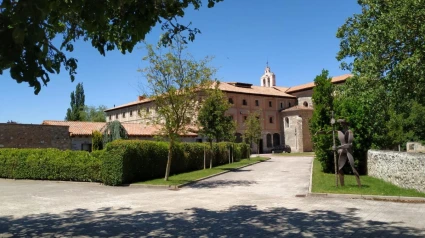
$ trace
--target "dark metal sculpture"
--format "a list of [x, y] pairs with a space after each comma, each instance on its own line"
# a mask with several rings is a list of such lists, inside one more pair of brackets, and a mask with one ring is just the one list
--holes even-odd
[[[354, 166], [354, 159], [352, 154], [353, 152], [352, 145], [353, 139], [354, 141], [354, 136], [352, 131], [348, 129], [348, 123], [343, 119], [336, 120], [342, 125], [342, 131], [338, 131], [338, 138], [340, 142], [340, 146], [336, 147], [334, 139], [334, 144], [333, 148], [334, 152], [337, 151], [339, 156], [338, 163], [338, 170], [339, 178], [341, 186], [344, 186], [344, 174], [342, 169], [348, 160], [354, 174], [355, 174], [358, 186], [361, 187], [360, 177], [357, 171]], [[336, 121], [332, 118], [331, 124], [333, 125]], [[337, 185], [338, 187], [338, 182]]]

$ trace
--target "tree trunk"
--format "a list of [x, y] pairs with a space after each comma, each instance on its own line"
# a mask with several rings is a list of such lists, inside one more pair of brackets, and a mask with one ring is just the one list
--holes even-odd
[[234, 145], [232, 142], [231, 149], [231, 160], [233, 164], [234, 162]]
[[206, 146], [204, 146], [204, 171], [206, 168]]
[[212, 139], [210, 142], [210, 169], [212, 169], [212, 164], [213, 156], [212, 143]]
[[228, 151], [229, 165], [231, 163], [231, 159], [230, 150], [230, 146], [227, 151]]
[[168, 158], [167, 163], [165, 176], [164, 180], [167, 181], [168, 181], [168, 179], [170, 172], [172, 157], [172, 152], [173, 142], [174, 141], [170, 140], [168, 151]]

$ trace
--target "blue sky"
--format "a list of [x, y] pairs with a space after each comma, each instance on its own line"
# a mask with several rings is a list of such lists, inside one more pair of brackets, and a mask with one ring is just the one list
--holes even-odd
[[[204, 7], [200, 11], [188, 10], [181, 23], [190, 22], [202, 32], [188, 47], [188, 51], [199, 59], [208, 56], [216, 56], [210, 65], [219, 68], [216, 77], [224, 82], [237, 81], [259, 85], [267, 60], [271, 69], [276, 75], [277, 86], [292, 86], [310, 82], [324, 69], [328, 69], [332, 77], [350, 72], [339, 69], [339, 63], [335, 58], [339, 48], [339, 41], [335, 36], [338, 28], [347, 18], [361, 11], [356, 0], [328, 0], [324, 1], [310, 0], [276, 0], [246, 1], [224, 0], [211, 9]], [[102, 56], [87, 42], [79, 41], [74, 46], [75, 51], [68, 55], [79, 59], [76, 80], [72, 83], [65, 71], [58, 75], [50, 75], [51, 80], [47, 87], [43, 87], [39, 95], [34, 95], [33, 90], [26, 83], [18, 84], [6, 73], [1, 75], [0, 100], [0, 123], [12, 120], [22, 123], [38, 124], [45, 120], [63, 120], [70, 102], [70, 94], [75, 88], [78, 82], [83, 82], [86, 98], [86, 105], [105, 105], [109, 107], [135, 101], [140, 91], [139, 83], [145, 80], [136, 69], [145, 67], [146, 63], [141, 60], [146, 53], [141, 44], [130, 54], [123, 55], [117, 51], [107, 52], [106, 57]], [[160, 27], [156, 26], [146, 37], [147, 43], [156, 43], [161, 33]]]

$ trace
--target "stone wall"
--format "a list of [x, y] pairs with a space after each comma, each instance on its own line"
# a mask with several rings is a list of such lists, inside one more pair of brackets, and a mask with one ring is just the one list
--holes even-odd
[[18, 124], [0, 123], [0, 148], [56, 148], [64, 150], [71, 149], [71, 139], [69, 133], [69, 126], [36, 125], [30, 124]]
[[403, 152], [385, 151], [369, 150], [367, 162], [368, 174], [370, 176], [382, 179], [401, 187], [415, 189], [422, 192], [425, 192], [425, 155], [417, 153], [409, 153]]
[[407, 152], [416, 152], [425, 153], [425, 145], [422, 145], [422, 143], [416, 142], [407, 142], [406, 146]]

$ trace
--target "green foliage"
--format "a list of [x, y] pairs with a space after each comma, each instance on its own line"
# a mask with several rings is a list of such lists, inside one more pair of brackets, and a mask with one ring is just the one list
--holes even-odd
[[210, 141], [214, 139], [218, 142], [224, 139], [228, 139], [229, 132], [234, 124], [231, 118], [225, 115], [226, 111], [230, 108], [230, 104], [228, 103], [227, 99], [224, 94], [219, 88], [220, 81], [216, 81], [214, 89], [206, 89], [207, 97], [203, 102], [201, 107], [198, 113], [198, 121], [200, 125], [201, 129], [199, 130], [199, 134], [205, 137]]
[[78, 83], [76, 87], [76, 90], [72, 92], [70, 98], [71, 96], [70, 108], [68, 108], [67, 113], [65, 119], [67, 121], [82, 121], [84, 120], [84, 116], [83, 111], [85, 107], [85, 97], [83, 85], [82, 83]]
[[[331, 83], [331, 79], [327, 70], [322, 70], [322, 73], [315, 78], [314, 82], [316, 86], [314, 88], [312, 98], [314, 105], [313, 115], [310, 121], [310, 129], [314, 149], [317, 159], [321, 162], [324, 172], [330, 172], [334, 171], [334, 160], [333, 153], [331, 149], [333, 145], [332, 134], [328, 132], [332, 132], [331, 119], [331, 112], [333, 109], [333, 84]], [[325, 134], [318, 134], [321, 130]]]
[[103, 136], [101, 132], [97, 131], [93, 131], [92, 134], [92, 151], [102, 150], [103, 148]]
[[[104, 1], [100, 3], [96, 1], [74, 0], [70, 1], [66, 0], [11, 1], [10, 1], [11, 0], [0, 1], [0, 38], [3, 42], [0, 46], [0, 75], [5, 70], [10, 69], [10, 76], [19, 83], [28, 82], [37, 95], [41, 88], [41, 84], [46, 85], [50, 80], [49, 74], [58, 74], [63, 67], [68, 73], [74, 82], [77, 66], [77, 59], [67, 57], [66, 52], [73, 52], [74, 48], [73, 42], [79, 39], [91, 42], [92, 46], [98, 50], [101, 55], [105, 55], [106, 51], [117, 49], [123, 53], [132, 52], [134, 46], [143, 39], [157, 23], [162, 23], [162, 28], [165, 32], [162, 36], [162, 44], [169, 44], [175, 36], [186, 31], [188, 40], [193, 41], [199, 30], [188, 25], [179, 24], [175, 19], [183, 16], [188, 7], [192, 6], [196, 10], [200, 9], [203, 1], [199, 0], [157, 1], [142, 1], [136, 0], [114, 1]], [[209, 9], [222, 0], [208, 0]], [[60, 42], [60, 46], [55, 46], [54, 39]]]
[[82, 112], [83, 116], [82, 114], [83, 121], [98, 122], [106, 122], [106, 113], [104, 112], [107, 108], [106, 106], [102, 105], [101, 105], [97, 107], [93, 106], [84, 106], [84, 110]]
[[75, 181], [86, 181], [97, 182], [101, 181], [101, 166], [102, 168], [101, 152], [96, 153], [94, 156], [87, 152], [83, 151], [63, 151], [56, 149], [0, 149], [0, 178], [23, 179], [35, 179], [52, 180]]
[[114, 121], [106, 123], [105, 128], [103, 131], [103, 144], [106, 145], [106, 144], [115, 140], [122, 139], [126, 139], [128, 138], [128, 134], [124, 127], [123, 127], [119, 121]]
[[[165, 172], [168, 156], [169, 142], [142, 141], [138, 140], [119, 140], [108, 144], [106, 148], [106, 152], [103, 158], [102, 176], [103, 182], [107, 185], [117, 185], [146, 180], [161, 177]], [[202, 143], [179, 143], [174, 146], [172, 151], [174, 160], [172, 167], [173, 173], [179, 173], [202, 169], [203, 167], [203, 152], [206, 144]], [[216, 164], [223, 164], [228, 162], [227, 148], [229, 145], [223, 142], [218, 144], [214, 144], [213, 149], [216, 159], [214, 160]], [[247, 145], [237, 144], [236, 155], [235, 161], [239, 161], [242, 157], [247, 156]]]
[[364, 79], [357, 77], [353, 77], [348, 79], [344, 85], [336, 88], [336, 96], [334, 102], [335, 115], [336, 119], [343, 118], [350, 123], [349, 129], [354, 132], [353, 155], [358, 165], [359, 173], [364, 174], [366, 173], [367, 150], [374, 148], [384, 148], [388, 147], [387, 129], [386, 125], [388, 118], [388, 95], [381, 81]]
[[[183, 38], [179, 38], [172, 44], [168, 45], [167, 53], [161, 53], [160, 49], [154, 50], [153, 45], [146, 45], [148, 55], [142, 59], [149, 61], [149, 66], [140, 70], [145, 76], [147, 80], [147, 84], [152, 94], [148, 96], [153, 99], [157, 108], [155, 111], [155, 116], [146, 117], [153, 125], [159, 125], [160, 131], [158, 132], [169, 140], [169, 151], [171, 151], [181, 135], [187, 134], [190, 126], [195, 125], [196, 121], [195, 115], [199, 108], [197, 102], [198, 93], [209, 87], [211, 77], [215, 73], [215, 69], [208, 67], [209, 58], [199, 61], [194, 60], [191, 56], [184, 53], [186, 48], [183, 44]], [[170, 172], [172, 160], [172, 153], [170, 153], [165, 174], [165, 180], [167, 180]]]
[[391, 92], [394, 103], [398, 101], [413, 100], [425, 106], [425, 87], [423, 87], [425, 80], [425, 39], [423, 36], [425, 33], [425, 5], [423, 1], [413, 0], [388, 0], [384, 1], [368, 0], [359, 0], [358, 2], [362, 8], [361, 14], [356, 14], [352, 17], [348, 18], [344, 25], [338, 29], [337, 36], [341, 40], [340, 45], [340, 50], [337, 56], [337, 60], [354, 59], [351, 63], [343, 62], [342, 67], [360, 75], [365, 78], [382, 80], [387, 90]]
[[259, 140], [261, 139], [261, 130], [262, 132], [261, 125], [261, 119], [260, 113], [256, 111], [257, 112], [253, 112], [248, 115], [246, 120], [244, 123], [245, 128], [243, 136], [246, 140], [248, 140], [250, 146], [251, 146], [253, 142], [259, 144]]

